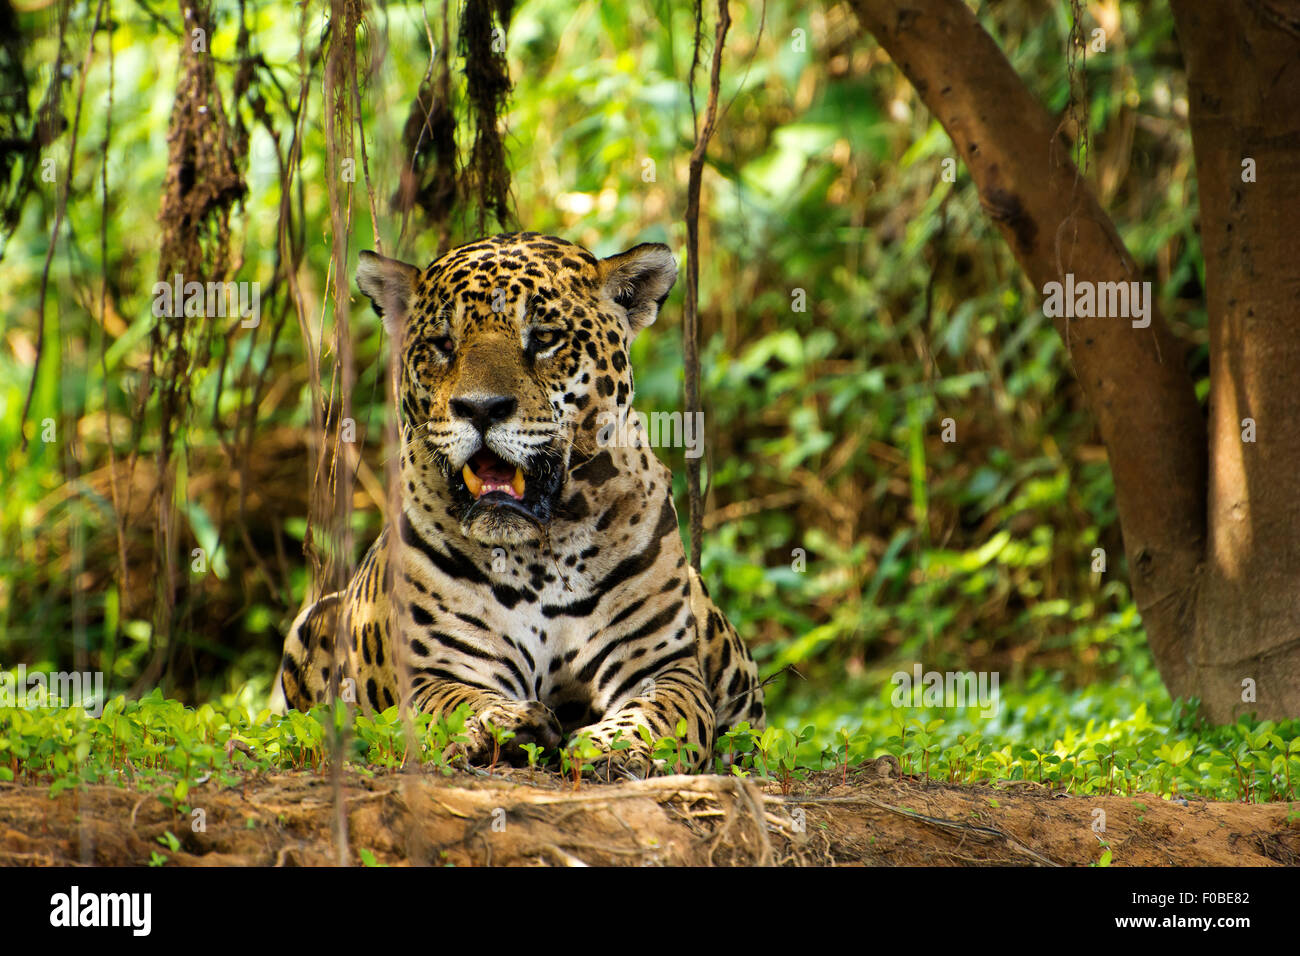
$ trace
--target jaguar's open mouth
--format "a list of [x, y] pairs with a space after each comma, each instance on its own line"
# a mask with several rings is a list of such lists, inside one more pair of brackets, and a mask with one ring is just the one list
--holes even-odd
[[461, 471], [468, 492], [476, 501], [488, 494], [502, 493], [516, 500], [523, 500], [526, 489], [526, 476], [521, 468], [504, 460], [487, 448], [483, 448], [468, 460]]
[[485, 445], [471, 456], [451, 478], [453, 498], [464, 534], [486, 543], [513, 543], [537, 538], [552, 519], [556, 498], [563, 483], [564, 461], [557, 449], [547, 448], [536, 452], [520, 465], [505, 459]]

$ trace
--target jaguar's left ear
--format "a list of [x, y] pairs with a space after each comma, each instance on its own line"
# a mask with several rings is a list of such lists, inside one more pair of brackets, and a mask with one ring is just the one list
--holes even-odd
[[660, 243], [642, 243], [620, 254], [601, 260], [599, 266], [603, 293], [626, 310], [629, 328], [629, 341], [656, 319], [660, 308], [674, 285], [678, 270], [676, 261], [669, 247]]

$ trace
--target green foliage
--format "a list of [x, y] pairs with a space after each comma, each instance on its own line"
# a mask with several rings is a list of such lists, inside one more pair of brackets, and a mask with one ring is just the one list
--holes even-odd
[[88, 717], [82, 708], [52, 709], [0, 708], [0, 780], [25, 782], [48, 781], [51, 795], [82, 783], [127, 783], [156, 792], [167, 803], [185, 811], [193, 787], [213, 779], [220, 787], [238, 784], [242, 774], [272, 771], [319, 771], [329, 763], [333, 734], [342, 731], [349, 746], [345, 758], [354, 765], [373, 770], [396, 771], [409, 759], [430, 770], [451, 774], [452, 747], [468, 740], [464, 732], [469, 713], [467, 706], [434, 721], [428, 714], [413, 716], [411, 726], [416, 746], [408, 746], [396, 706], [372, 717], [350, 714], [345, 706], [320, 705], [308, 713], [293, 712], [274, 718], [266, 709], [255, 715], [240, 704], [190, 708], [155, 691], [141, 700], [129, 701], [120, 696], [109, 701], [98, 718]]
[[[846, 778], [852, 767], [886, 753], [897, 757], [904, 773], [963, 784], [1023, 780], [1075, 794], [1110, 795], [1149, 793], [1256, 802], [1300, 800], [1300, 721], [1277, 723], [1246, 720], [1224, 727], [1204, 727], [1192, 713], [1167, 705], [1152, 713], [1127, 688], [1098, 701], [1088, 692], [1066, 694], [1050, 684], [1004, 697], [998, 717], [974, 727], [968, 718], [950, 719], [900, 708], [866, 711], [862, 727], [823, 733], [809, 724], [798, 734], [774, 725], [757, 734], [743, 723], [720, 737], [713, 771], [776, 781], [788, 794], [809, 771], [839, 770]], [[246, 775], [275, 771], [320, 772], [329, 764], [332, 734], [344, 730], [346, 764], [366, 772], [393, 772], [411, 762], [427, 771], [451, 774], [454, 744], [465, 742], [466, 707], [435, 721], [426, 715], [412, 717], [410, 745], [395, 707], [369, 718], [322, 705], [305, 714], [254, 714], [239, 705], [189, 708], [156, 692], [141, 700], [112, 699], [97, 719], [76, 708], [53, 710], [0, 709], [0, 780], [48, 786], [51, 796], [82, 784], [105, 783], [140, 788], [184, 814], [198, 786], [236, 786]], [[530, 766], [547, 762], [577, 786], [582, 776], [608, 774], [588, 734], [580, 734], [551, 755], [530, 744]], [[656, 739], [645, 726], [637, 729], [665, 773], [682, 772], [692, 747], [681, 724], [675, 736]], [[180, 846], [160, 838], [173, 853]]]
[[[944, 131], [842, 6], [815, 11], [793, 0], [733, 6], [722, 92], [726, 107], [706, 172], [701, 295], [710, 497], [703, 565], [712, 593], [769, 673], [769, 731], [724, 737], [731, 772], [795, 780], [799, 767], [850, 763], [892, 746], [909, 771], [964, 778], [983, 773], [1096, 788], [1098, 760], [1144, 786], [1188, 790], [1203, 772], [1208, 792], [1267, 799], [1295, 774], [1291, 754], [1236, 727], [1157, 756], [1146, 715], [1168, 731], [1175, 714], [1156, 678], [1129, 590], [1109, 471], [1059, 339], [987, 218], [960, 162], [950, 183], [941, 170], [955, 152]], [[77, 650], [122, 693], [163, 660], [167, 694], [120, 706], [96, 723], [27, 714], [5, 719], [15, 771], [65, 786], [87, 779], [166, 779], [179, 802], [198, 775], [317, 768], [329, 759], [330, 737], [319, 714], [258, 721], [285, 628], [310, 584], [305, 558], [311, 357], [328, 380], [333, 358], [290, 320], [279, 333], [216, 335], [211, 364], [191, 372], [195, 415], [182, 429], [176, 534], [183, 555], [202, 547], [210, 570], [183, 573], [171, 633], [155, 633], [156, 544], [147, 509], [153, 474], [115, 491], [105, 476], [134, 452], [147, 464], [160, 444], [136, 393], [148, 366], [151, 285], [158, 270], [157, 200], [166, 174], [166, 126], [177, 78], [177, 37], [138, 6], [125, 6], [91, 57], [65, 232], [54, 258], [45, 308], [46, 346], [23, 452], [22, 400], [34, 363], [40, 282], [57, 192], [37, 193], [6, 252], [0, 309], [0, 662], [67, 670]], [[693, 128], [687, 80], [694, 17], [690, 3], [574, 4], [565, 0], [524, 0], [513, 14], [506, 50], [515, 82], [506, 123], [518, 224], [582, 241], [602, 256], [648, 239], [683, 246], [683, 181]], [[1203, 344], [1202, 270], [1185, 88], [1166, 4], [1124, 3], [1108, 54], [1088, 58], [1089, 177], [1177, 333]], [[389, 52], [361, 82], [362, 115], [376, 195], [391, 195], [402, 170], [401, 126], [428, 64], [424, 7], [393, 2], [371, 10], [366, 55]], [[241, 279], [267, 281], [279, 256], [280, 172], [272, 135], [234, 94], [235, 4], [222, 0], [211, 45], [223, 94], [251, 132], [246, 199], [235, 227]], [[1062, 64], [1069, 10], [1018, 1], [979, 5], [982, 20], [1038, 97], [1064, 113], [1070, 89]], [[886, 689], [894, 661], [1002, 672], [1003, 709], [987, 722], [948, 712], [912, 714], [899, 726]], [[323, 323], [330, 249], [319, 82], [314, 82], [302, 124], [302, 295]], [[416, 723], [419, 753], [409, 751], [396, 713], [351, 722], [348, 758], [385, 772], [417, 759], [447, 770], [441, 753], [464, 732], [464, 716]], [[321, 10], [248, 3], [253, 51], [288, 98], [301, 83], [299, 49], [322, 35]], [[357, 300], [351, 313], [359, 379], [352, 394], [363, 466], [384, 474], [382, 326]], [[681, 408], [680, 283], [658, 323], [633, 343], [639, 406], [648, 412]], [[353, 198], [353, 254], [378, 230], [390, 253], [427, 262], [438, 240], [416, 220], [398, 244], [399, 219], [383, 206], [374, 224], [359, 180]], [[24, 12], [32, 78], [54, 61], [54, 39]], [[353, 515], [358, 549], [379, 531], [381, 495]], [[682, 449], [661, 449], [685, 514]], [[294, 130], [269, 96], [272, 129], [284, 153]], [[232, 490], [231, 450], [248, 441], [250, 469]], [[90, 25], [73, 21], [70, 62], [81, 64]], [[674, 738], [646, 741], [671, 766], [683, 757]], [[100, 735], [106, 722], [123, 733], [115, 763]], [[1192, 358], [1202, 396], [1209, 365], [1204, 346]], [[577, 746], [561, 760], [578, 773], [592, 760]], [[70, 136], [49, 146], [63, 177]], [[1108, 554], [1106, 572], [1091, 571], [1094, 548]], [[56, 422], [56, 441], [38, 440], [45, 419]], [[113, 47], [111, 139], [107, 58]], [[119, 544], [132, 573], [118, 577]], [[950, 417], [958, 440], [940, 437]]]

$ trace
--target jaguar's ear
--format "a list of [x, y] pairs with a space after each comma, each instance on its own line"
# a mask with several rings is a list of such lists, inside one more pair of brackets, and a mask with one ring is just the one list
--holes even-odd
[[626, 310], [629, 329], [629, 341], [656, 319], [660, 308], [674, 285], [678, 270], [676, 261], [669, 247], [660, 243], [642, 243], [620, 254], [601, 260], [599, 266], [603, 292]]
[[361, 251], [356, 276], [358, 287], [369, 298], [376, 313], [383, 319], [385, 327], [389, 334], [396, 337], [404, 330], [421, 271], [414, 266], [367, 251]]

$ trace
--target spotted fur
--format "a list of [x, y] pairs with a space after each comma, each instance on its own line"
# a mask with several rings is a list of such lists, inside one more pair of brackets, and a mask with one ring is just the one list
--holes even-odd
[[[604, 260], [560, 238], [525, 233], [500, 235], [454, 249], [423, 269], [363, 252], [357, 279], [401, 347], [401, 513], [368, 551], [346, 591], [324, 596], [303, 610], [286, 636], [279, 688], [286, 706], [303, 710], [327, 698], [351, 678], [364, 712], [383, 710], [399, 701], [402, 667], [409, 676], [407, 699], [419, 710], [438, 714], [467, 702], [473, 710], [467, 749], [471, 761], [490, 759], [491, 743], [482, 721], [517, 734], [505, 756], [518, 758], [523, 742], [553, 748], [572, 733], [585, 730], [618, 768], [642, 776], [653, 760], [636, 729], [646, 725], [656, 738], [679, 734], [695, 746], [686, 762], [697, 767], [709, 761], [717, 732], [742, 720], [763, 726], [762, 692], [751, 656], [685, 559], [668, 469], [656, 458], [631, 407], [634, 386], [627, 350], [636, 333], [653, 322], [676, 278], [677, 266], [667, 246], [646, 243]], [[521, 500], [500, 491], [473, 498], [463, 467], [488, 459], [521, 469], [526, 483]], [[337, 656], [333, 636], [347, 635]]]

